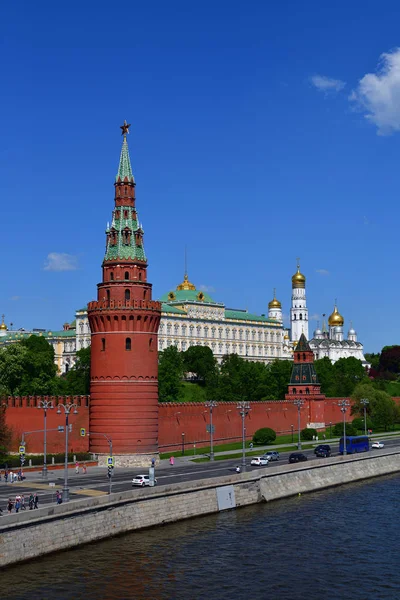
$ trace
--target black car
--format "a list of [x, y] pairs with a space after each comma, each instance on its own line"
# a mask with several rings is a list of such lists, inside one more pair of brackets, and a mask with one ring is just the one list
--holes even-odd
[[325, 444], [319, 444], [314, 450], [314, 452], [317, 457], [321, 457], [326, 458], [331, 456], [331, 449], [329, 445]]
[[296, 452], [298, 453], [292, 453], [289, 457], [289, 463], [295, 463], [299, 462], [308, 461], [307, 456], [302, 453]]

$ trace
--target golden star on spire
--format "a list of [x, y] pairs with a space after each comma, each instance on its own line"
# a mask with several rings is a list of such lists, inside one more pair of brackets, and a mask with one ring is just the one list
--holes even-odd
[[129, 133], [129, 129], [131, 125], [132, 124], [127, 124], [127, 122], [128, 121], [124, 120], [124, 124], [121, 126], [119, 127], [123, 130], [122, 131], [121, 135], [125, 135]]

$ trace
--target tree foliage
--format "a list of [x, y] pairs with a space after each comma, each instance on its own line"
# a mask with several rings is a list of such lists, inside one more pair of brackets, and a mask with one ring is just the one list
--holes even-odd
[[78, 350], [76, 354], [76, 361], [73, 367], [64, 375], [59, 379], [57, 393], [63, 395], [63, 394], [80, 395], [88, 395], [90, 392], [90, 377], [91, 355], [91, 348], [89, 347]]
[[300, 434], [301, 440], [308, 441], [310, 441], [314, 439], [317, 434], [318, 433], [316, 429], [310, 428], [305, 428], [301, 430]]
[[254, 434], [252, 439], [255, 445], [264, 445], [272, 443], [276, 440], [276, 433], [273, 429], [265, 427], [266, 428], [261, 428], [257, 430]]
[[184, 372], [183, 355], [177, 350], [176, 346], [172, 345], [159, 354], [159, 369], [158, 373], [159, 389], [159, 402], [175, 402], [179, 401], [183, 394], [182, 385], [182, 381]]
[[353, 404], [352, 409], [352, 413], [361, 417], [364, 415], [364, 406], [361, 401], [363, 399], [369, 400], [366, 406], [366, 413], [375, 427], [384, 428], [385, 430], [394, 424], [399, 418], [399, 409], [391, 396], [384, 391], [378, 389], [369, 382], [360, 384], [354, 389], [352, 396]]
[[332, 364], [327, 356], [322, 359], [316, 360], [314, 364], [319, 382], [321, 383], [321, 391], [328, 397], [342, 397], [351, 395], [355, 387], [362, 381], [368, 380], [366, 372], [361, 361], [352, 357], [342, 358]]

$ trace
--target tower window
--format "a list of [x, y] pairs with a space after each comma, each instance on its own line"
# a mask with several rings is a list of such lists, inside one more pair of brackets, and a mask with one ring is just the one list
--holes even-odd
[[125, 343], [125, 349], [128, 351], [132, 350], [131, 349], [131, 338], [126, 338]]
[[106, 291], [107, 299], [108, 304], [110, 301], [110, 290], [107, 289]]
[[114, 274], [112, 271], [110, 274], [110, 280], [113, 281], [114, 279]]
[[102, 338], [101, 341], [102, 348], [101, 346], [101, 351], [105, 351], [106, 343], [105, 338]]
[[124, 276], [125, 280], [129, 280], [129, 272], [126, 271]]
[[302, 320], [302, 314], [300, 314], [299, 317], [300, 320]]
[[143, 273], [139, 272], [139, 281], [142, 281], [142, 274]]
[[125, 291], [125, 301], [129, 301], [130, 299], [130, 292], [127, 288]]
[[[154, 351], [153, 344], [153, 338], [150, 338], [149, 341], [149, 350], [150, 352]], [[182, 344], [183, 346], [183, 343]]]

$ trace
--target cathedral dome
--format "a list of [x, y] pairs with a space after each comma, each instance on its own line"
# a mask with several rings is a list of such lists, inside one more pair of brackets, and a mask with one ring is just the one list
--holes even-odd
[[275, 290], [274, 288], [274, 295], [273, 299], [269, 302], [268, 307], [270, 309], [276, 308], [281, 310], [282, 306], [280, 301], [276, 299], [276, 295]]
[[8, 329], [5, 323], [4, 322], [4, 314], [2, 317], [2, 323], [0, 325], [0, 330], [3, 331], [7, 331]]
[[295, 288], [304, 288], [305, 286], [306, 279], [304, 275], [300, 272], [300, 266], [298, 265], [297, 271], [292, 277], [292, 287]]
[[343, 316], [339, 313], [336, 304], [333, 313], [330, 315], [328, 320], [329, 326], [334, 327], [338, 326], [342, 327], [344, 323], [344, 319]]

